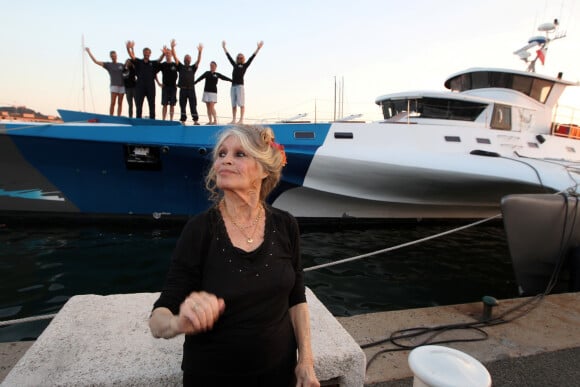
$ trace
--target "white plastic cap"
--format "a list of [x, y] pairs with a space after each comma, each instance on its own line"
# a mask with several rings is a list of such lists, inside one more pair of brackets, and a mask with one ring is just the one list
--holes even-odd
[[491, 377], [488, 371], [478, 360], [463, 352], [448, 347], [433, 345], [417, 347], [409, 355], [408, 361], [410, 367], [414, 374], [414, 387], [461, 387], [465, 386], [478, 387], [491, 387]]

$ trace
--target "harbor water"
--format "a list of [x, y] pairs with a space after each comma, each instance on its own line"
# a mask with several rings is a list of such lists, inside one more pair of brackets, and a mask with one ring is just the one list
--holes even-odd
[[[0, 221], [0, 321], [56, 313], [71, 296], [82, 294], [105, 294], [152, 292], [160, 291], [172, 252], [182, 225], [161, 226], [153, 225], [83, 225], [55, 224], [47, 225], [13, 224]], [[360, 260], [304, 273], [306, 284], [335, 316], [349, 316], [365, 313], [479, 301], [484, 294], [500, 298], [517, 297], [517, 291], [502, 222], [477, 226], [425, 242]], [[301, 224], [301, 243], [304, 268], [379, 250], [439, 233], [469, 222], [444, 223], [414, 222], [410, 223], [359, 224]], [[36, 339], [49, 321], [37, 321], [0, 327], [0, 342], [5, 342]]]

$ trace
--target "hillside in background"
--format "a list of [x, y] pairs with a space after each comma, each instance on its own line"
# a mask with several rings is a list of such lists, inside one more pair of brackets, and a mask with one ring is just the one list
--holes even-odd
[[44, 115], [31, 109], [24, 106], [5, 106], [0, 108], [0, 119], [8, 120], [21, 121], [46, 122], [62, 122], [59, 116], [50, 116]]

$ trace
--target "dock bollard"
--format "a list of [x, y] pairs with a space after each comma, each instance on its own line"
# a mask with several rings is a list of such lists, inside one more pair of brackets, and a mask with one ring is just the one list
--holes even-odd
[[408, 361], [411, 369], [414, 375], [413, 383], [413, 387], [444, 387], [454, 386], [461, 387], [465, 386], [476, 387], [491, 387], [491, 377], [488, 371], [478, 360], [463, 352], [447, 347], [435, 345], [427, 345], [413, 349], [409, 355]]
[[489, 321], [492, 317], [492, 311], [493, 307], [498, 306], [499, 302], [493, 297], [489, 296], [485, 296], [482, 298], [483, 306], [482, 321], [484, 322]]

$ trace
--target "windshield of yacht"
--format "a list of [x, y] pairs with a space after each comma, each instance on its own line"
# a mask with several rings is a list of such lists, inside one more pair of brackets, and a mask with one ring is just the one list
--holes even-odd
[[495, 71], [473, 71], [475, 72], [464, 73], [450, 79], [446, 82], [446, 86], [453, 91], [457, 91], [461, 92], [469, 90], [485, 88], [505, 88], [514, 90], [522, 93], [542, 103], [545, 103], [554, 85], [553, 81], [538, 78], [534, 76]]
[[383, 114], [385, 120], [394, 119], [398, 117], [407, 117], [407, 115], [414, 118], [424, 118], [454, 120], [469, 121], [475, 121], [487, 106], [487, 104], [476, 102], [453, 99], [424, 97], [418, 98], [408, 98], [386, 99], [379, 102], [382, 108]]

